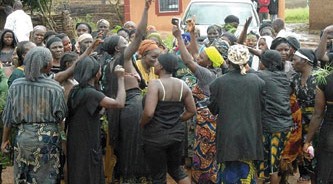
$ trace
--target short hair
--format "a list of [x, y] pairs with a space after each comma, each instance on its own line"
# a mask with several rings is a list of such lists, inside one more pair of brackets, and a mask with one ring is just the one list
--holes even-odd
[[277, 18], [277, 19], [273, 21], [272, 26], [275, 31], [279, 31], [283, 29], [284, 29], [285, 25], [284, 21], [280, 18]]
[[17, 0], [16, 0], [13, 5], [13, 9], [15, 10], [19, 10], [23, 8], [23, 5], [21, 1]]
[[66, 65], [67, 63], [75, 61], [77, 58], [78, 60], [78, 54], [77, 54], [74, 52], [69, 52], [71, 53], [66, 53], [61, 57], [60, 62], [60, 70], [62, 71], [66, 70]]

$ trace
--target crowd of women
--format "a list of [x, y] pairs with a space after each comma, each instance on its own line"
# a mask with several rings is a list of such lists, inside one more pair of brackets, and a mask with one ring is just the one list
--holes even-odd
[[[115, 33], [110, 33], [110, 23], [103, 18], [97, 22], [97, 31], [93, 32], [89, 24], [81, 23], [76, 24], [77, 39], [70, 39], [65, 33], [56, 33], [41, 25], [35, 26], [32, 32], [30, 41], [17, 42], [14, 32], [10, 30], [3, 30], [0, 39], [1, 80], [0, 85], [0, 105], [2, 120], [1, 168], [13, 161], [15, 183], [91, 183], [166, 183], [167, 173], [178, 183], [288, 183], [288, 177], [299, 171], [300, 175], [299, 181], [308, 181], [325, 184], [333, 182], [333, 130], [332, 107], [333, 79], [328, 67], [333, 58], [332, 50], [333, 26], [329, 26], [322, 31], [320, 43], [315, 51], [302, 47], [297, 38], [286, 32], [283, 20], [279, 19], [260, 25], [260, 36], [247, 30], [252, 18], [247, 19], [241, 35], [233, 35], [240, 21], [233, 15], [227, 17], [228, 26], [212, 25], [207, 28], [207, 39], [201, 43], [197, 42], [198, 33], [193, 18], [186, 21], [185, 34], [174, 24], [172, 31], [174, 38], [173, 48], [168, 48], [154, 26], [147, 26], [149, 9], [153, 0], [146, 0], [140, 24], [128, 21]], [[190, 169], [186, 173], [183, 165]]]

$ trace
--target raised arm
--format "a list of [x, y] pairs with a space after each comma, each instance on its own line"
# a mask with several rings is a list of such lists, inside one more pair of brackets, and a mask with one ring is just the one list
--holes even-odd
[[173, 34], [176, 39], [178, 43], [178, 45], [181, 55], [182, 60], [187, 66], [191, 71], [193, 73], [195, 73], [196, 69], [198, 64], [196, 63], [191, 55], [186, 48], [186, 47], [181, 37], [181, 31], [180, 31], [178, 26], [173, 26], [173, 31], [172, 29]]
[[317, 59], [322, 61], [324, 62], [328, 62], [329, 60], [329, 58], [326, 53], [327, 39], [329, 39], [329, 34], [333, 33], [333, 25], [329, 25], [331, 26], [326, 27], [323, 32], [322, 36], [320, 40], [320, 42], [317, 49], [316, 50], [315, 54], [316, 54]]
[[106, 97], [100, 102], [100, 106], [107, 108], [123, 108], [125, 105], [125, 99], [126, 95], [124, 83], [124, 76], [125, 70], [119, 65], [118, 64], [115, 68], [114, 72], [116, 73], [118, 80], [118, 88], [117, 95], [116, 99]]
[[259, 57], [260, 57], [263, 52], [261, 51], [263, 50], [257, 49], [253, 49], [255, 48], [248, 47], [249, 52]]
[[237, 41], [237, 43], [241, 44], [245, 44], [244, 43], [246, 40], [248, 28], [250, 24], [252, 21], [252, 17], [253, 16], [249, 17], [246, 21], [244, 25], [244, 27]]
[[190, 41], [190, 47], [189, 45], [190, 52], [194, 58], [198, 56], [199, 54], [199, 50], [197, 41], [196, 37], [195, 28], [195, 21], [192, 17], [192, 19], [190, 19], [186, 21], [187, 25], [187, 28], [190, 33], [191, 40]]
[[138, 49], [142, 40], [146, 33], [147, 24], [148, 20], [148, 11], [151, 5], [152, 1], [153, 0], [145, 0], [145, 5], [141, 20], [136, 31], [134, 40], [133, 40], [125, 50], [124, 53], [124, 67], [127, 72], [131, 72], [135, 70], [133, 65], [131, 61], [132, 57]]
[[91, 46], [88, 47], [84, 53], [77, 58], [71, 66], [64, 71], [59, 72], [55, 74], [54, 79], [60, 83], [61, 83], [66, 80], [71, 76], [72, 76], [74, 72], [74, 68], [75, 68], [77, 62], [82, 60], [85, 57], [90, 55], [103, 41], [100, 37], [97, 37]]

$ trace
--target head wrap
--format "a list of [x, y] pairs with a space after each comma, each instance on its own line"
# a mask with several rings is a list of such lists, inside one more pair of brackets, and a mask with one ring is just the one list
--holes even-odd
[[294, 48], [294, 50], [296, 50], [300, 49], [300, 42], [297, 40], [298, 39], [292, 36], [288, 36], [287, 39], [287, 40], [290, 45], [290, 46]]
[[120, 36], [116, 35], [113, 35], [113, 36], [106, 38], [102, 44], [102, 50], [103, 50], [109, 54], [112, 55], [114, 55], [115, 51], [116, 51], [115, 48], [117, 46], [120, 39]]
[[227, 16], [224, 20], [224, 22], [225, 24], [230, 23], [234, 23], [235, 22], [239, 24], [239, 18], [237, 16], [233, 15], [231, 15]]
[[132, 27], [136, 28], [136, 24], [132, 21], [128, 21], [124, 23], [123, 27], [126, 28], [128, 26], [134, 26]]
[[91, 35], [92, 30], [91, 26], [89, 24], [85, 23], [77, 23], [75, 27], [76, 31], [77, 29], [81, 24], [86, 26], [88, 29], [88, 33], [90, 33]]
[[207, 28], [207, 32], [212, 29], [218, 32], [219, 35], [223, 34], [222, 33], [222, 27], [220, 25], [214, 24], [215, 25], [211, 25]]
[[211, 47], [206, 47], [204, 50], [210, 60], [211, 61], [214, 68], [218, 68], [219, 67], [223, 64], [224, 60], [220, 53], [219, 52], [214, 46], [209, 46]]
[[158, 57], [158, 61], [160, 65], [161, 64], [164, 70], [171, 74], [177, 71], [178, 67], [178, 58], [175, 54], [167, 53], [166, 54], [162, 54]]
[[146, 37], [147, 39], [156, 38], [157, 39], [159, 43], [157, 44], [162, 44], [163, 42], [161, 38], [161, 37], [160, 33], [156, 32], [152, 33], [151, 33]]
[[216, 39], [215, 40], [212, 44], [211, 46], [214, 46], [219, 52], [222, 56], [225, 61], [228, 57], [228, 51], [229, 47], [230, 47], [228, 42], [224, 40], [223, 40], [220, 38]]
[[46, 32], [47, 30], [48, 29], [44, 26], [42, 25], [38, 25], [33, 28], [33, 32], [38, 31], [36, 30], [40, 30]]
[[271, 71], [280, 71], [284, 70], [284, 65], [282, 61], [281, 56], [279, 52], [275, 50], [266, 50], [261, 56], [261, 61], [265, 67], [266, 68]]
[[184, 32], [186, 33], [181, 34], [181, 36], [185, 44], [185, 45], [189, 44], [191, 40], [190, 33], [188, 32]]
[[259, 41], [260, 39], [264, 39], [266, 43], [268, 49], [270, 49], [270, 48], [272, 44], [273, 38], [270, 36], [262, 36], [260, 37], [259, 38], [257, 44], [257, 49], [259, 49]]
[[54, 36], [56, 37], [53, 37], [49, 39], [48, 40], [46, 44], [46, 48], [50, 49], [51, 44], [53, 44], [55, 42], [61, 42], [62, 44], [62, 40], [58, 37]]
[[24, 71], [26, 79], [30, 81], [37, 81], [38, 78], [42, 75], [41, 70], [42, 69], [48, 66], [49, 64], [52, 60], [52, 55], [49, 49], [42, 47], [34, 47], [28, 52], [24, 59], [25, 67]]
[[138, 51], [138, 53], [142, 56], [143, 56], [147, 53], [146, 52], [156, 49], [158, 49], [159, 48], [155, 41], [147, 39], [145, 40], [143, 40], [140, 45]]
[[285, 43], [289, 45], [290, 45], [287, 39], [283, 37], [277, 37], [279, 38], [275, 38], [272, 42], [270, 49], [271, 49], [275, 50], [277, 46], [281, 44], [281, 43]]
[[91, 79], [96, 75], [100, 68], [100, 66], [98, 62], [92, 57], [88, 56], [86, 56], [79, 62], [77, 62], [77, 63], [74, 70], [74, 79], [78, 81], [80, 86], [86, 86]]
[[230, 47], [228, 53], [228, 57], [229, 61], [233, 63], [234, 64], [239, 65], [241, 72], [242, 75], [245, 75], [246, 73], [246, 69], [244, 65], [247, 63], [250, 57], [249, 51], [245, 46], [241, 45], [234, 45]]
[[108, 21], [104, 19], [99, 19], [101, 20], [97, 21], [97, 25], [99, 26], [99, 24], [103, 23], [107, 25], [109, 27], [110, 25], [109, 21]]
[[309, 49], [301, 48], [297, 50], [294, 55], [295, 55], [301, 58], [306, 60], [310, 65], [314, 65], [316, 60], [315, 54], [313, 50]]
[[88, 33], [85, 33], [80, 36], [79, 37], [76, 43], [75, 44], [75, 48], [77, 52], [80, 52], [80, 44], [83, 40], [88, 39], [88, 38], [93, 39], [92, 35]]

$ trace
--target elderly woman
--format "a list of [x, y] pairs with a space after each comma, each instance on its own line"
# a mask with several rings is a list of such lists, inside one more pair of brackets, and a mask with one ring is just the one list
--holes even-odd
[[103, 35], [102, 38], [103, 39], [107, 37], [109, 33], [110, 25], [109, 21], [108, 21], [104, 19], [99, 19], [101, 20], [97, 21], [97, 28], [98, 30], [91, 33], [94, 39], [95, 38], [97, 37], [99, 32], [102, 32]]
[[[209, 85], [216, 77], [217, 73], [224, 61], [224, 60], [220, 53], [214, 46], [207, 47], [200, 53], [196, 63], [186, 48], [179, 29], [175, 25], [173, 29], [173, 34], [177, 40], [182, 59], [183, 61], [191, 71], [197, 79], [198, 83], [193, 87], [192, 91], [195, 98], [197, 113], [196, 121], [194, 151], [192, 177], [194, 182], [199, 183], [204, 183], [209, 182], [216, 183], [217, 175], [217, 168], [215, 156], [216, 152], [215, 144], [216, 122], [216, 117], [211, 114], [207, 107], [208, 98], [210, 97]], [[191, 45], [195, 39], [191, 38]]]
[[101, 108], [123, 108], [125, 101], [124, 76], [124, 69], [120, 66], [115, 66], [115, 72], [118, 77], [118, 87], [117, 96], [115, 99], [107, 97], [101, 92], [96, 90], [95, 85], [99, 80], [101, 76], [101, 68], [98, 62], [94, 58], [87, 56], [76, 65], [74, 72], [74, 78], [78, 81], [78, 85], [74, 86], [69, 95], [68, 100], [69, 115], [66, 119], [66, 123], [68, 126], [68, 139], [67, 143], [68, 165], [68, 182], [74, 184], [80, 184], [84, 183], [95, 184], [105, 184], [103, 170], [101, 142], [100, 137], [101, 132], [100, 115]]
[[75, 49], [77, 53], [78, 54], [80, 55], [84, 53], [87, 48], [91, 46], [93, 42], [93, 38], [91, 34], [87, 33], [85, 33], [81, 35], [78, 39], [75, 45]]
[[190, 89], [182, 80], [172, 77], [172, 75], [177, 69], [177, 56], [170, 54], [161, 54], [155, 64], [155, 72], [161, 79], [151, 80], [146, 97], [143, 115], [140, 123], [143, 128], [143, 136], [145, 156], [150, 168], [153, 180], [153, 183], [166, 183], [166, 173], [169, 173], [172, 178], [178, 183], [183, 184], [190, 184], [190, 180], [180, 166], [183, 148], [185, 127], [182, 122], [191, 118], [195, 113], [195, 106], [192, 94]]
[[52, 61], [52, 65], [51, 72], [54, 73], [58, 73], [60, 70], [60, 60], [63, 54], [64, 54], [64, 50], [63, 43], [61, 39], [57, 37], [53, 37], [48, 40], [46, 44], [46, 48], [47, 48], [51, 51], [53, 60]]
[[141, 56], [141, 60], [137, 60], [136, 63], [137, 66], [143, 78], [148, 85], [148, 82], [153, 79], [157, 79], [158, 77], [159, 76], [155, 75], [154, 68], [155, 62], [156, 64], [157, 59], [161, 52], [160, 48], [158, 46], [155, 41], [149, 40], [145, 40], [143, 41], [142, 41], [138, 50], [139, 55]]
[[25, 78], [21, 78], [14, 81], [9, 90], [7, 101], [3, 114], [4, 127], [2, 144], [1, 147], [2, 151], [6, 151], [6, 147], [10, 144], [8, 139], [11, 127], [18, 127], [18, 133], [16, 136], [16, 145], [14, 145], [14, 183], [56, 183], [59, 172], [60, 163], [59, 159], [60, 137], [58, 126], [67, 113], [67, 108], [64, 97], [63, 91], [60, 85], [52, 79], [48, 79], [46, 75], [50, 70], [52, 65], [52, 55], [48, 49], [41, 47], [35, 47], [29, 51], [25, 58]]
[[47, 28], [45, 26], [41, 25], [38, 25], [34, 27], [32, 32], [31, 35], [31, 41], [37, 45], [38, 46], [45, 46], [44, 43], [44, 38], [46, 31], [47, 33]]

